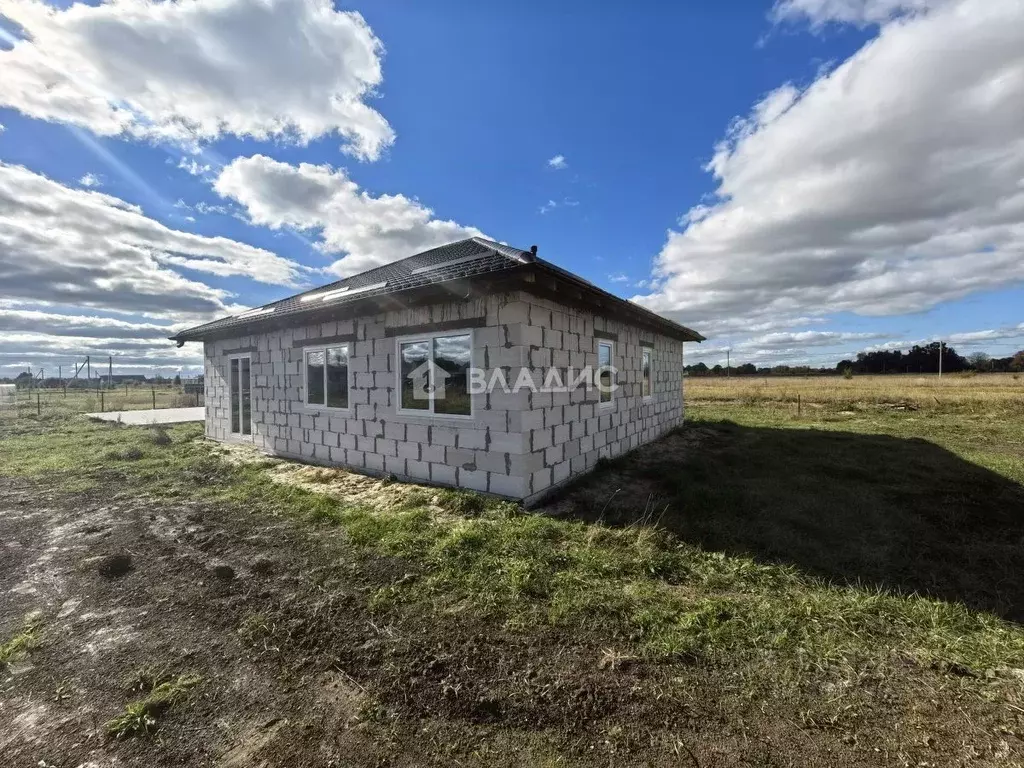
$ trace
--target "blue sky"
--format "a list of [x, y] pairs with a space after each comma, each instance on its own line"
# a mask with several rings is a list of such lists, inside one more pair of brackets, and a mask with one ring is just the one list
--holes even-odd
[[0, 376], [113, 355], [118, 371], [196, 371], [202, 356], [195, 344], [180, 350], [162, 339], [176, 328], [256, 305], [475, 232], [528, 248], [610, 290], [693, 326], [710, 338], [687, 352], [690, 360], [747, 362], [829, 365], [860, 350], [944, 338], [962, 351], [1005, 356], [1024, 346], [1024, 113], [1024, 11], [1015, 0], [797, 0], [684, 4], [396, 2], [332, 6], [324, 0], [204, 0], [187, 6], [131, 1], [92, 5], [5, 4], [0, 30]]

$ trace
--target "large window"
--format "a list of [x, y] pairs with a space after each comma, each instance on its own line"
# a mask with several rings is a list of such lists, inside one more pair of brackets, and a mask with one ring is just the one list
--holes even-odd
[[610, 341], [599, 341], [598, 345], [599, 389], [599, 402], [602, 406], [611, 404], [613, 395], [613, 372], [612, 368], [613, 350], [613, 343]]
[[349, 345], [344, 344], [305, 350], [306, 405], [331, 408], [347, 409], [349, 401]]
[[469, 369], [471, 365], [472, 336], [467, 332], [432, 334], [420, 337], [397, 340], [399, 388], [400, 396], [399, 411], [450, 416], [469, 416], [473, 413], [469, 388]]
[[645, 348], [642, 350], [641, 393], [644, 398], [649, 398], [652, 394], [652, 350]]

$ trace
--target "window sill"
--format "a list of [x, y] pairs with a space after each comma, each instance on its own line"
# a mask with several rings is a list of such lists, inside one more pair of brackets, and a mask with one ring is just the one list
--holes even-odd
[[348, 414], [352, 412], [351, 407], [345, 406], [347, 407], [330, 406], [314, 404], [302, 403], [303, 410], [317, 412], [323, 412], [323, 411], [342, 414]]
[[476, 418], [474, 414], [438, 414], [425, 411], [401, 410], [396, 410], [394, 414], [395, 418], [411, 422], [420, 422], [426, 425], [433, 423], [449, 421], [458, 423], [473, 422]]

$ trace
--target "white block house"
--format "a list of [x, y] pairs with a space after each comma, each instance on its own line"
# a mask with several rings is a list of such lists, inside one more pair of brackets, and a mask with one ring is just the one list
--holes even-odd
[[613, 457], [652, 440], [683, 421], [683, 342], [704, 340], [700, 334], [611, 294], [536, 256], [536, 249], [525, 251], [472, 237], [234, 316], [183, 331], [172, 340], [204, 342], [207, 437], [222, 441], [246, 441], [271, 454], [426, 483], [472, 489], [533, 503], [564, 483], [593, 468], [600, 457]]

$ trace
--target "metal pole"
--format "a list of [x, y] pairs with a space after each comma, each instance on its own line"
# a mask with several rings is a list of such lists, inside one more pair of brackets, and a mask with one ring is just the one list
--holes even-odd
[[41, 415], [41, 403], [40, 394], [37, 390], [37, 416]]
[[102, 412], [104, 412], [105, 408], [104, 403], [104, 392], [100, 390], [101, 411]]
[[942, 368], [943, 346], [943, 341], [940, 340], [939, 356], [938, 369], [938, 375], [941, 379], [942, 373]]
[[152, 399], [152, 405], [153, 409], [156, 409], [156, 404], [155, 387], [153, 387], [152, 389], [151, 387]]
[[112, 356], [108, 356], [108, 383], [107, 385], [109, 389], [112, 385]]
[[90, 358], [88, 355], [86, 359], [87, 375], [87, 379], [91, 379], [91, 365]]

